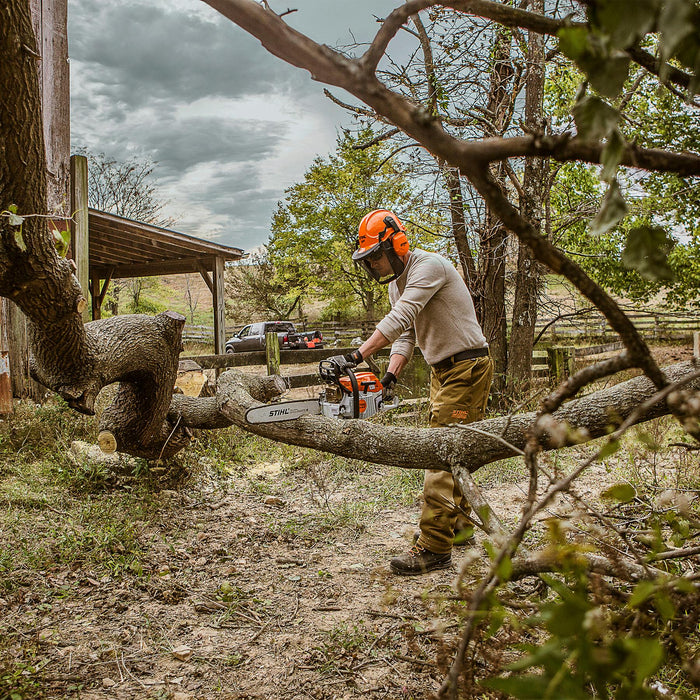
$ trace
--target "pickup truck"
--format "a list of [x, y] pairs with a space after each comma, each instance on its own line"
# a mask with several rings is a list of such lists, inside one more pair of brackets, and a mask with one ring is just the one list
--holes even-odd
[[266, 346], [266, 334], [273, 331], [277, 333], [281, 349], [292, 349], [323, 348], [323, 337], [320, 331], [297, 332], [293, 323], [287, 321], [255, 322], [246, 326], [226, 342], [225, 350], [228, 355], [237, 352], [250, 352], [264, 350]]

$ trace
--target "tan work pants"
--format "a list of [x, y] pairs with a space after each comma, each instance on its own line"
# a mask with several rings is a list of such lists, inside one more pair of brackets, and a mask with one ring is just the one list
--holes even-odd
[[[456, 423], [469, 423], [483, 418], [490, 390], [493, 373], [493, 362], [489, 356], [459, 362], [444, 370], [432, 369], [430, 392], [430, 427], [438, 427]], [[420, 519], [420, 536], [417, 544], [435, 553], [446, 553], [451, 551], [455, 533], [455, 526], [461, 509], [467, 513], [470, 509], [451, 473], [439, 470], [425, 470], [424, 489], [424, 502]]]

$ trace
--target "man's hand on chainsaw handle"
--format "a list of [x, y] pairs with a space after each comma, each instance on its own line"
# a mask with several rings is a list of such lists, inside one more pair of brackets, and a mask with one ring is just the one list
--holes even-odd
[[347, 362], [352, 368], [360, 364], [363, 360], [363, 356], [359, 349], [356, 349], [351, 352], [343, 356]]
[[354, 369], [363, 359], [359, 350], [354, 350], [353, 352], [343, 355], [338, 355], [330, 357], [324, 362], [329, 363], [335, 368], [335, 373], [337, 378], [344, 373], [346, 368]]
[[394, 389], [397, 382], [397, 378], [391, 371], [387, 371], [384, 375], [380, 381], [383, 387], [383, 394], [385, 398], [389, 398], [393, 397]]
[[343, 355], [338, 355], [328, 358], [328, 361], [336, 365], [341, 373], [347, 367], [353, 368], [362, 362], [363, 358], [359, 350], [355, 350], [350, 353]]

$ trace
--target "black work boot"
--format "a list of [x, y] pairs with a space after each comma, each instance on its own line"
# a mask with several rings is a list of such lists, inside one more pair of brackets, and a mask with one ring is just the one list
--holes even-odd
[[451, 553], [440, 554], [434, 553], [416, 544], [407, 553], [394, 558], [390, 562], [390, 567], [393, 573], [400, 575], [420, 575], [433, 570], [448, 568], [451, 564]]

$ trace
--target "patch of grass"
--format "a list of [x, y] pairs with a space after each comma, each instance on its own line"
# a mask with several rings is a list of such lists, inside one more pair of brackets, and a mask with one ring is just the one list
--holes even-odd
[[130, 508], [124, 508], [123, 499], [104, 499], [89, 500], [76, 512], [75, 517], [68, 520], [61, 532], [56, 533], [51, 549], [55, 561], [68, 564], [93, 565], [113, 576], [129, 573], [140, 575], [143, 571], [141, 557], [143, 553], [138, 534], [138, 529], [134, 521], [139, 509], [132, 504]]
[[483, 486], [495, 486], [501, 484], [511, 484], [523, 478], [527, 478], [527, 471], [522, 458], [516, 457], [506, 459], [494, 462], [483, 467], [474, 473], [474, 479], [477, 484]]
[[239, 586], [224, 581], [217, 591], [216, 598], [227, 605], [226, 609], [220, 612], [216, 619], [216, 624], [220, 625], [237, 617], [242, 617], [248, 620], [252, 617], [257, 619], [266, 618], [270, 615], [271, 602], [261, 598]]
[[43, 686], [42, 669], [47, 661], [41, 659], [41, 655], [35, 647], [22, 645], [20, 639], [9, 637], [0, 639], [0, 699], [5, 700], [42, 700], [47, 697]]
[[52, 397], [41, 406], [28, 401], [16, 401], [14, 405], [15, 413], [0, 420], [0, 464], [14, 462], [20, 454], [23, 462], [45, 458], [54, 458], [58, 453], [67, 450], [72, 440], [86, 440], [95, 442], [97, 434], [97, 427], [94, 418], [82, 415], [69, 409], [64, 401], [57, 397]]
[[82, 493], [71, 495], [65, 489], [65, 482], [57, 474], [55, 465], [42, 461], [27, 464], [0, 479], [0, 571], [2, 589], [11, 591], [23, 581], [28, 570], [42, 570], [59, 567], [86, 567], [114, 576], [143, 573], [142, 550], [138, 523], [151, 520], [156, 510], [149, 491], [144, 487], [113, 493]]
[[331, 533], [347, 530], [359, 533], [366, 531], [369, 523], [376, 517], [378, 508], [375, 503], [366, 501], [354, 502], [343, 501], [336, 506], [320, 509], [315, 512], [296, 515], [285, 520], [279, 520], [278, 516], [270, 517], [269, 527], [273, 535], [291, 539], [300, 539], [308, 541], [322, 541]]
[[[186, 459], [192, 462], [205, 458], [210, 466], [222, 477], [228, 477], [234, 474], [241, 475], [250, 467], [260, 462], [263, 455], [265, 461], [279, 461], [286, 465], [298, 463], [299, 448], [270, 440], [233, 426], [224, 430], [204, 431], [199, 433], [195, 442], [188, 448]], [[301, 452], [313, 452], [308, 450]]]
[[325, 639], [311, 651], [309, 661], [323, 673], [328, 673], [338, 669], [353, 665], [361, 654], [368, 652], [377, 641], [377, 635], [375, 631], [367, 628], [363, 620], [356, 624], [342, 622], [337, 624], [325, 634]]
[[620, 462], [621, 472], [637, 488], [654, 491], [669, 489], [694, 491], [700, 487], [700, 465], [697, 459], [697, 453], [680, 446], [684, 443], [688, 443], [688, 436], [682, 429], [675, 419], [667, 416], [637, 426], [629, 432], [624, 441], [626, 459]]

